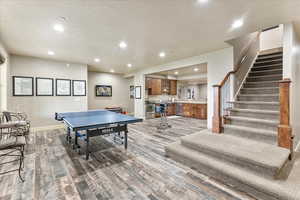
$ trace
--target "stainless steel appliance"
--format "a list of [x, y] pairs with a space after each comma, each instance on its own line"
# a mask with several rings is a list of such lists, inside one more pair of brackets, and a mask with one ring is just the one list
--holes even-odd
[[145, 107], [146, 119], [151, 119], [155, 118], [155, 103], [150, 102], [146, 101], [145, 103]]

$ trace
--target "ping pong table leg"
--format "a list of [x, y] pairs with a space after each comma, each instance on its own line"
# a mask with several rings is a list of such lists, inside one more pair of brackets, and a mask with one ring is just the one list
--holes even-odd
[[126, 151], [127, 149], [127, 142], [128, 132], [127, 125], [125, 125], [124, 138], [124, 147]]
[[90, 159], [89, 158], [89, 135], [87, 130], [86, 139], [86, 160]]
[[70, 143], [71, 141], [71, 131], [69, 127], [67, 127], [67, 136], [66, 137], [67, 143]]

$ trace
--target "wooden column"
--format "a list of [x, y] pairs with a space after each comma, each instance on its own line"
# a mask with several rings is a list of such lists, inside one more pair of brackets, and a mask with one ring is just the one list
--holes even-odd
[[222, 131], [222, 126], [221, 109], [221, 86], [219, 85], [215, 85], [213, 86], [214, 100], [214, 104], [212, 128], [212, 132], [215, 133], [221, 133]]
[[281, 81], [280, 81], [279, 85], [280, 111], [280, 123], [278, 127], [278, 146], [289, 149], [290, 149], [292, 153], [293, 149], [293, 142], [292, 129], [290, 125], [290, 83], [291, 83], [290, 79], [285, 79]]

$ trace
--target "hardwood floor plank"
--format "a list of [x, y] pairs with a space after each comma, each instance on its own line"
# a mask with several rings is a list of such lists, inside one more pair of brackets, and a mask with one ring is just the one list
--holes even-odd
[[26, 149], [25, 166], [24, 175], [26, 182], [21, 184], [16, 173], [7, 174], [0, 177], [0, 199], [23, 200], [31, 199], [40, 200], [54, 199], [65, 200], [93, 199], [110, 200], [126, 200], [130, 199], [153, 200], [242, 200], [252, 199], [243, 194], [228, 188], [204, 175], [198, 173], [189, 168], [166, 157], [164, 147], [173, 142], [178, 141], [180, 137], [203, 130], [203, 121], [189, 118], [177, 117], [168, 120], [173, 127], [158, 134], [157, 127], [160, 119], [147, 120], [143, 122], [129, 126], [128, 150], [124, 150], [123, 145], [113, 143], [113, 137], [96, 137], [91, 139], [91, 155], [89, 160], [85, 161], [85, 144], [80, 140], [81, 149], [79, 153], [73, 150], [72, 146], [65, 141], [65, 129], [45, 130], [30, 134], [30, 142]]

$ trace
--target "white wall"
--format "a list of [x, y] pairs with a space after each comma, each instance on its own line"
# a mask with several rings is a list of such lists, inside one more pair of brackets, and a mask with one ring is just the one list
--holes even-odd
[[228, 72], [232, 70], [234, 65], [233, 60], [233, 48], [229, 47], [221, 50], [216, 51], [185, 59], [180, 60], [170, 63], [145, 69], [131, 74], [127, 74], [128, 77], [134, 76], [134, 84], [142, 86], [142, 99], [135, 100], [135, 117], [145, 117], [145, 106], [144, 102], [145, 92], [145, 74], [150, 74], [168, 70], [171, 70], [202, 63], [207, 63], [208, 67], [207, 80], [208, 112], [208, 128], [211, 128], [212, 126], [213, 104], [213, 90], [212, 86], [215, 84], [220, 84], [220, 83]]
[[262, 32], [260, 36], [260, 51], [262, 51], [277, 48], [282, 47], [283, 43], [283, 25], [280, 25], [278, 28], [269, 30], [267, 31]]
[[81, 97], [72, 97], [74, 96], [66, 97], [51, 96], [49, 97], [38, 96], [28, 97], [16, 97], [12, 96], [12, 76], [30, 76], [37, 77], [58, 78], [78, 80], [87, 80], [87, 65], [71, 63], [69, 67], [67, 67], [67, 63], [50, 60], [31, 57], [22, 56], [14, 55], [10, 55], [10, 76], [9, 80], [10, 86], [10, 92], [8, 100], [8, 110], [13, 111], [21, 111], [27, 113], [33, 127], [37, 127], [51, 125], [55, 125], [59, 123], [54, 120], [54, 113], [57, 112], [82, 111], [87, 110], [87, 96]]
[[9, 67], [10, 66], [9, 61], [10, 61], [8, 52], [6, 50], [0, 40], [0, 54], [5, 58], [5, 62], [4, 63], [0, 65], [0, 111], [8, 110], [7, 109], [7, 102], [8, 86]]
[[[133, 79], [127, 79], [120, 75], [116, 74], [103, 73], [93, 72], [88, 72], [88, 81], [89, 79], [88, 88], [89, 93], [88, 100], [88, 108], [91, 109], [102, 109], [106, 107], [117, 106], [119, 106], [123, 108], [129, 113], [133, 113], [133, 99], [130, 99], [129, 92], [130, 85], [133, 84]], [[112, 97], [96, 97], [95, 92], [95, 86], [97, 85], [112, 85]]]
[[300, 125], [299, 121], [300, 117], [300, 100], [299, 102], [300, 96], [300, 78], [299, 80], [300, 74], [300, 40], [299, 36], [295, 32], [294, 27], [292, 23], [289, 23], [284, 25], [283, 48], [284, 53], [283, 58], [283, 78], [288, 78], [292, 80], [291, 86], [290, 99], [290, 103], [291, 117], [290, 115], [292, 129], [295, 136], [295, 148], [299, 144], [300, 138]]
[[240, 63], [240, 62], [244, 56], [247, 52], [251, 44], [258, 36], [259, 32], [255, 32], [253, 33], [247, 34], [237, 38], [231, 39], [233, 40], [225, 41], [228, 43], [233, 46], [234, 52], [234, 64], [236, 68]]

